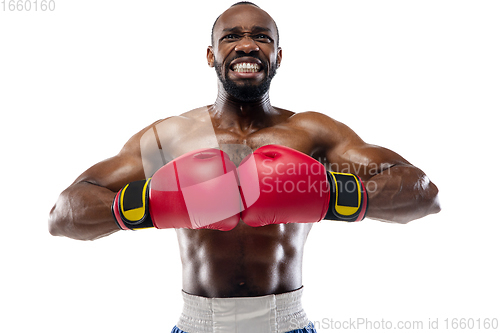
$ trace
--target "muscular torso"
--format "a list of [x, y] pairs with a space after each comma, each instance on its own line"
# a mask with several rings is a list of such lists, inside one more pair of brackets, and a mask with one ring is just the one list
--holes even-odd
[[[249, 227], [241, 221], [232, 231], [197, 230], [177, 229], [183, 273], [183, 290], [191, 294], [209, 297], [242, 297], [281, 293], [297, 289], [302, 286], [302, 260], [304, 245], [312, 224], [289, 224], [273, 225], [256, 228]], [[300, 133], [300, 128], [294, 125], [292, 112], [280, 109], [277, 115], [269, 126], [257, 130], [243, 131], [239, 128], [219, 126], [208, 117], [210, 107], [191, 111], [179, 117], [170, 118], [161, 123], [157, 123], [156, 140], [161, 142], [162, 153], [167, 161], [195, 149], [217, 146], [228, 154], [233, 162], [238, 165], [245, 155], [265, 144], [279, 144], [293, 148], [310, 155], [314, 155], [314, 144], [306, 133]], [[149, 144], [154, 147], [152, 134]], [[158, 167], [149, 167], [153, 170]]]
[[197, 230], [181, 229], [177, 230], [183, 270], [183, 290], [191, 294], [209, 297], [243, 297], [282, 293], [300, 288], [302, 284], [301, 272], [303, 249], [311, 224], [289, 224], [273, 225], [256, 228], [250, 227], [241, 222], [232, 231], [224, 232], [209, 230]]

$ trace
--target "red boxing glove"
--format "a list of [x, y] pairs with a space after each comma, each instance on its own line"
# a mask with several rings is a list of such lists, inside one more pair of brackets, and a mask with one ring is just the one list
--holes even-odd
[[[368, 198], [363, 184], [358, 176], [327, 171], [323, 165], [308, 155], [287, 147], [275, 145], [267, 145], [256, 150], [253, 154], [243, 161], [238, 169], [242, 193], [246, 209], [242, 213], [242, 219], [246, 224], [255, 227], [271, 224], [286, 223], [318, 222], [323, 219], [350, 221], [357, 221], [363, 219], [366, 214]], [[253, 168], [258, 170], [254, 173]]]
[[240, 198], [235, 165], [224, 152], [217, 149], [200, 149], [183, 155], [163, 166], [150, 179], [130, 183], [117, 193], [112, 208], [113, 214], [117, 223], [121, 229], [140, 229], [154, 227], [159, 229], [168, 228], [213, 229], [226, 231], [234, 228], [239, 222], [241, 209]]

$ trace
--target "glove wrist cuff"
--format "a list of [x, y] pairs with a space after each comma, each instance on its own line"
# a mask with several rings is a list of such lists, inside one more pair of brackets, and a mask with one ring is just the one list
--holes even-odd
[[328, 210], [324, 219], [331, 220], [335, 220], [349, 222], [355, 222], [363, 220], [366, 215], [368, 204], [368, 196], [364, 185], [361, 179], [356, 174], [340, 173], [328, 171], [327, 176], [330, 187], [330, 201]]
[[115, 197], [112, 206], [112, 212], [116, 223], [123, 230], [135, 230], [155, 227], [149, 212], [149, 197], [150, 177], [149, 179], [137, 181], [127, 184], [124, 188], [119, 191]]

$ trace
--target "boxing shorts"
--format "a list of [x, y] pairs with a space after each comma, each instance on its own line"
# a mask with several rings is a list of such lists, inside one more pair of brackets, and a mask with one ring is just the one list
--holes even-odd
[[183, 311], [177, 325], [173, 328], [172, 333], [256, 333], [317, 333], [307, 318], [301, 304], [302, 288], [294, 291], [282, 294], [251, 297], [209, 298], [191, 295], [183, 292], [184, 304]]

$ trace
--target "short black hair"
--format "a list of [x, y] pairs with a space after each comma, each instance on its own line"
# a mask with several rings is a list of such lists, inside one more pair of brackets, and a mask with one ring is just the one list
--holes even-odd
[[246, 1], [242, 1], [238, 2], [230, 6], [231, 7], [238, 6], [236, 5], [241, 5], [245, 4], [246, 5], [250, 5], [254, 6], [258, 8], [260, 8], [259, 6], [252, 2]]
[[[259, 6], [252, 2], [248, 1], [239, 1], [241, 2], [234, 3], [234, 4], [230, 6], [230, 8], [239, 5], [250, 5], [260, 8]], [[212, 47], [214, 43], [213, 34], [215, 26], [218, 20], [222, 14], [216, 18], [216, 19], [212, 27], [211, 35], [211, 39]], [[273, 18], [273, 21], [275, 25], [277, 33], [277, 44], [279, 47], [279, 35], [278, 28], [276, 23]]]

